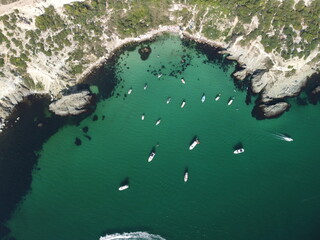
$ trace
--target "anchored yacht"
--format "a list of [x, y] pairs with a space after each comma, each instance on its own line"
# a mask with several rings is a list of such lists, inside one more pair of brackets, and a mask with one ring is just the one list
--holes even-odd
[[132, 93], [132, 89], [131, 87], [128, 91], [128, 94], [131, 94]]
[[187, 182], [188, 180], [188, 171], [186, 171], [184, 175], [184, 182]]
[[184, 107], [186, 103], [186, 101], [184, 99], [181, 105], [181, 108], [185, 108]]
[[155, 125], [159, 125], [161, 121], [161, 119], [159, 119], [156, 123]]
[[218, 101], [220, 98], [221, 94], [218, 94], [215, 99], [215, 101]]
[[244, 152], [244, 148], [238, 148], [240, 149], [236, 149], [233, 153], [235, 154], [239, 154]]
[[203, 95], [201, 99], [202, 104], [206, 99], [205, 95]]
[[150, 156], [149, 154], [148, 162], [151, 162], [155, 156], [155, 152], [151, 152]]
[[185, 82], [184, 78], [181, 78], [181, 81], [184, 85], [185, 83]]
[[194, 149], [197, 144], [200, 144], [200, 142], [196, 137], [196, 140], [190, 145], [189, 150], [190, 150]]
[[124, 185], [120, 187], [119, 186], [119, 191], [122, 191], [129, 188], [129, 185]]
[[234, 99], [233, 97], [229, 99], [228, 104], [229, 105], [231, 105]]
[[168, 96], [166, 103], [169, 104], [171, 100], [170, 96], [169, 98]]

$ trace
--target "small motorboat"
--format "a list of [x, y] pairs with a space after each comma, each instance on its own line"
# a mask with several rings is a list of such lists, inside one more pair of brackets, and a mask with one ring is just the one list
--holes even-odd
[[201, 99], [202, 104], [206, 99], [205, 95], [203, 95]]
[[235, 154], [239, 154], [244, 152], [244, 148], [238, 148], [240, 149], [236, 149], [233, 153]]
[[284, 141], [288, 141], [289, 142], [293, 141], [293, 138], [287, 136], [283, 136], [282, 138]]
[[188, 171], [186, 171], [184, 175], [184, 182], [187, 182], [188, 180]]
[[128, 91], [128, 94], [131, 94], [132, 93], [132, 89], [131, 87]]
[[181, 78], [181, 81], [184, 85], [185, 83], [185, 82], [184, 78]]
[[150, 156], [149, 154], [148, 162], [151, 162], [155, 156], [155, 152], [151, 152]]
[[217, 94], [219, 95], [216, 95], [215, 100], [216, 101], [218, 101], [220, 98], [221, 94]]
[[200, 144], [200, 142], [196, 137], [196, 140], [190, 145], [189, 150], [190, 150], [194, 149], [197, 144]]
[[171, 100], [170, 96], [169, 98], [168, 96], [166, 103], [169, 104]]
[[181, 108], [185, 108], [184, 107], [186, 103], [186, 101], [184, 99], [181, 105]]
[[142, 114], [141, 119], [144, 120], [145, 116], [146, 115]]
[[276, 136], [275, 137], [281, 140], [289, 142], [294, 141], [292, 140], [294, 139], [289, 136], [285, 134], [280, 133], [276, 133], [272, 135]]
[[125, 184], [127, 185], [124, 185], [120, 187], [119, 186], [119, 191], [121, 191], [125, 190], [129, 188], [129, 185]]
[[147, 88], [147, 83], [145, 84], [143, 89], [146, 90]]
[[156, 123], [155, 125], [159, 125], [161, 121], [161, 119], [159, 119]]
[[162, 75], [163, 74], [158, 74], [158, 78], [160, 78]]
[[233, 97], [229, 99], [228, 104], [229, 105], [231, 105], [234, 99]]

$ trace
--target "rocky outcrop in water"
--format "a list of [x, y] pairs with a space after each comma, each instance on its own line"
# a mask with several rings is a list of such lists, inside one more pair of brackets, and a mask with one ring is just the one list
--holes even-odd
[[286, 102], [277, 102], [279, 103], [271, 104], [272, 105], [266, 104], [261, 104], [256, 106], [253, 110], [253, 116], [260, 120], [262, 119], [269, 118], [275, 118], [280, 116], [281, 115], [290, 108], [290, 104]]
[[82, 91], [63, 96], [62, 98], [54, 102], [49, 105], [49, 110], [53, 112], [57, 115], [61, 116], [78, 115], [84, 112], [88, 111], [89, 107], [92, 102], [92, 95], [89, 90], [84, 90]]
[[141, 60], [147, 60], [148, 58], [151, 53], [151, 49], [148, 45], [147, 47], [143, 47], [138, 50], [139, 54], [140, 54]]

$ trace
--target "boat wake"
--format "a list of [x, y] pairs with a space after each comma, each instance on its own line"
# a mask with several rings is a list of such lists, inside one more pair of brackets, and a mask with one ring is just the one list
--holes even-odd
[[281, 140], [290, 142], [293, 141], [293, 140], [294, 139], [289, 136], [285, 134], [279, 133], [272, 133], [273, 136], [278, 139]]
[[132, 232], [128, 233], [124, 232], [126, 233], [118, 233], [107, 235], [103, 237], [99, 237], [101, 238], [98, 240], [119, 240], [126, 239], [143, 240], [165, 240], [165, 239], [158, 235], [150, 234], [146, 232]]

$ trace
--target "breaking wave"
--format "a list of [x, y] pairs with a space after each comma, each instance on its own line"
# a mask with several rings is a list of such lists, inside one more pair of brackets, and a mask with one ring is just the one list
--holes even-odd
[[144, 232], [132, 232], [128, 233], [124, 232], [126, 233], [117, 233], [104, 236], [100, 237], [100, 239], [98, 240], [119, 240], [126, 239], [143, 240], [165, 240], [165, 239], [158, 235], [148, 234], [150, 233]]

